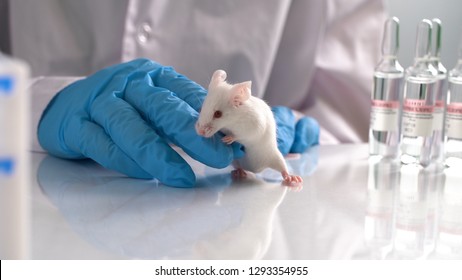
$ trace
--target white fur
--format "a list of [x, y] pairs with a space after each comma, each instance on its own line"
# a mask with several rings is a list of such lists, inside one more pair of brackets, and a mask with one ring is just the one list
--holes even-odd
[[[250, 86], [251, 82], [246, 82], [234, 85], [229, 84], [225, 81], [226, 73], [222, 70], [217, 70], [212, 77], [209, 87], [208, 95], [203, 105], [196, 127], [198, 133], [206, 137], [210, 137], [219, 131], [227, 135], [232, 136], [245, 147], [246, 152], [244, 157], [235, 162], [236, 166], [252, 172], [259, 172], [266, 168], [271, 168], [281, 172], [288, 171], [284, 159], [277, 146], [276, 135], [276, 126], [273, 114], [269, 106], [261, 99], [251, 96]], [[213, 115], [218, 110], [222, 112], [222, 118], [214, 118]]]

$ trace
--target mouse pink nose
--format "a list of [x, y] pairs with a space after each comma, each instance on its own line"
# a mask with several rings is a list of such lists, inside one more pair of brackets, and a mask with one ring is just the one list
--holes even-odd
[[195, 126], [196, 130], [196, 131], [199, 135], [204, 136], [205, 134], [205, 129], [198, 123], [200, 122], [196, 122]]

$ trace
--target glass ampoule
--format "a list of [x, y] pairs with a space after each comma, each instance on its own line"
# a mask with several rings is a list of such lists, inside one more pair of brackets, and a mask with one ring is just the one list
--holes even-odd
[[399, 152], [400, 132], [400, 107], [402, 96], [402, 88], [404, 77], [403, 67], [399, 63], [397, 57], [399, 45], [399, 20], [395, 17], [388, 19], [385, 23], [382, 44], [382, 57], [375, 69], [373, 79], [373, 87], [371, 95], [371, 108], [369, 138], [369, 150], [370, 156], [384, 158], [396, 158]]
[[440, 52], [441, 48], [442, 25], [439, 19], [432, 19], [433, 36], [432, 37], [432, 48], [430, 62], [437, 71], [435, 90], [435, 105], [433, 115], [433, 133], [432, 154], [431, 159], [437, 162], [441, 162], [443, 160], [444, 142], [444, 113], [447, 95], [447, 71], [441, 62]]
[[448, 91], [446, 115], [445, 120], [446, 124], [445, 147], [445, 162], [447, 166], [452, 166], [457, 165], [462, 166], [462, 36], [459, 46], [458, 63], [449, 73], [448, 80]]
[[435, 103], [435, 92], [437, 71], [430, 62], [430, 51], [432, 32], [432, 22], [424, 18], [419, 24], [417, 30], [417, 34], [414, 64], [405, 70], [405, 80], [402, 117], [401, 158], [402, 164], [409, 164], [413, 163], [427, 166], [431, 160], [431, 153], [433, 134], [433, 115]]

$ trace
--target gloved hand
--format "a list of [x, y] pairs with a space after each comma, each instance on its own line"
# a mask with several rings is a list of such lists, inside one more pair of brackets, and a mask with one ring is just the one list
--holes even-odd
[[272, 108], [273, 113], [277, 126], [277, 137], [278, 147], [282, 154], [285, 155], [289, 153], [302, 153], [312, 146], [319, 144], [319, 136], [320, 128], [318, 123], [315, 119], [304, 116], [297, 121], [292, 110], [286, 107], [278, 106]]
[[195, 185], [195, 176], [193, 171], [183, 158], [168, 145], [169, 141], [180, 147], [193, 158], [207, 165], [217, 168], [223, 168], [229, 165], [235, 157], [242, 153], [238, 144], [230, 146], [223, 143], [219, 137], [205, 138], [197, 135], [194, 127], [198, 117], [198, 112], [207, 93], [202, 87], [176, 72], [171, 67], [166, 67], [146, 59], [139, 59], [130, 62], [116, 65], [102, 70], [85, 79], [75, 82], [59, 92], [44, 111], [38, 127], [38, 138], [41, 146], [51, 154], [62, 158], [75, 159], [91, 158], [105, 167], [125, 174], [131, 177], [148, 179], [157, 178], [164, 184], [179, 187], [189, 187]]
[[[91, 158], [106, 168], [115, 170], [131, 177], [149, 179], [156, 178], [166, 185], [181, 187], [189, 187], [195, 184], [195, 176], [190, 165], [168, 145], [168, 141], [180, 147], [193, 158], [211, 167], [220, 168], [228, 166], [234, 158], [242, 156], [241, 146], [237, 143], [230, 146], [223, 144], [219, 135], [209, 138], [200, 137], [196, 134], [194, 126], [198, 116], [197, 112], [201, 107], [207, 92], [199, 85], [174, 71], [171, 67], [166, 67], [146, 59], [139, 59], [109, 67], [70, 85], [57, 94], [43, 113], [38, 129], [38, 138], [41, 146], [51, 154], [62, 158], [75, 159]], [[302, 152], [312, 145], [318, 143], [319, 127], [313, 119], [303, 118], [296, 123], [291, 109], [276, 106], [273, 110], [278, 128], [278, 147], [285, 155], [288, 151], [295, 152]]]

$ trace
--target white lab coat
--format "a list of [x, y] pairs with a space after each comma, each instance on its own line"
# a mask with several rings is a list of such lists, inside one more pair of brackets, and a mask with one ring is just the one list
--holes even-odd
[[[379, 48], [383, 24], [386, 17], [382, 0], [355, 0], [351, 1], [331, 0], [235, 0], [231, 1], [201, 0], [184, 0], [180, 1], [158, 0], [147, 1], [139, 0], [122, 1], [106, 0], [43, 0], [39, 1], [10, 1], [13, 54], [29, 62], [34, 75], [87, 75], [108, 65], [141, 57], [147, 57], [174, 68], [205, 87], [215, 69], [225, 69], [228, 73], [228, 79], [232, 82], [252, 80], [252, 94], [264, 98], [270, 105], [285, 105], [318, 119], [321, 126], [321, 143], [357, 142], [366, 141], [369, 122], [370, 93], [373, 69], [379, 58]], [[44, 108], [33, 108], [39, 113]], [[42, 101], [33, 104], [47, 104]]]

